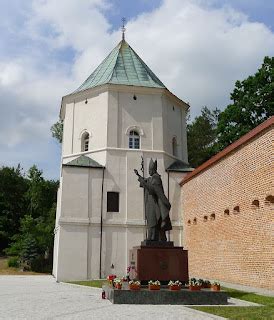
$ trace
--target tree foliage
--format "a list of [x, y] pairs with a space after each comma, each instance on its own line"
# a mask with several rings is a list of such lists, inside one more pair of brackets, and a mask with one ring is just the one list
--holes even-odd
[[60, 143], [62, 143], [63, 135], [63, 122], [64, 121], [60, 120], [58, 121], [52, 125], [50, 131], [51, 129], [52, 137], [53, 137]]
[[217, 134], [216, 130], [218, 118], [220, 111], [216, 109], [212, 111], [207, 108], [208, 107], [203, 107], [201, 111], [201, 115], [195, 118], [193, 122], [187, 125], [187, 134], [188, 150], [189, 162], [192, 167], [196, 167], [203, 163], [216, 153], [216, 142]]
[[[17, 177], [16, 183], [11, 184], [9, 189], [3, 186], [4, 194], [13, 194], [17, 189], [21, 190], [23, 184], [24, 188], [16, 200], [14, 197], [11, 201], [17, 200], [18, 205], [23, 201], [24, 205], [19, 215], [15, 207], [10, 209], [10, 216], [14, 217], [13, 225], [16, 225], [16, 229], [7, 229], [5, 234], [7, 239], [6, 243], [2, 248], [7, 254], [11, 255], [18, 256], [20, 261], [23, 266], [35, 270], [43, 271], [46, 263], [49, 267], [52, 260], [54, 233], [56, 202], [56, 196], [58, 185], [58, 181], [46, 180], [43, 178], [42, 173], [36, 166], [32, 166], [29, 170], [26, 176], [23, 176], [20, 170], [5, 167], [0, 170], [0, 176], [8, 172], [10, 177]], [[0, 231], [6, 226], [1, 221], [5, 221], [7, 211], [0, 208]], [[6, 199], [8, 204], [11, 199]]]
[[237, 81], [234, 90], [231, 94], [231, 99], [233, 103], [227, 106], [225, 110], [220, 115], [217, 128], [219, 149], [221, 150], [257, 126], [271, 116], [274, 115], [274, 57], [265, 57], [262, 65], [255, 74], [242, 81]]
[[0, 168], [0, 252], [10, 244], [13, 236], [19, 232], [20, 220], [24, 215], [27, 211], [28, 204], [25, 195], [28, 189], [28, 183], [23, 174], [19, 165], [17, 168], [13, 168], [5, 167]]

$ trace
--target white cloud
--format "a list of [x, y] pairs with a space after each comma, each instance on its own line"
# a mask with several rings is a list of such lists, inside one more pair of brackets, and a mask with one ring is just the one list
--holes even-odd
[[79, 1], [73, 0], [63, 0], [59, 1], [53, 0], [37, 0], [33, 2], [33, 14], [32, 19], [29, 20], [28, 27], [31, 32], [31, 35], [36, 39], [40, 39], [46, 41], [55, 48], [66, 46], [71, 46], [77, 50], [81, 51], [86, 49], [91, 43], [104, 42], [107, 38], [107, 32], [110, 26], [103, 14], [103, 10], [105, 10], [110, 6], [106, 0], [83, 0]]
[[[14, 18], [9, 29], [5, 18], [6, 30], [12, 30], [12, 37], [17, 36], [19, 45], [16, 54], [0, 58], [0, 92], [1, 96], [0, 109], [3, 116], [0, 119], [0, 146], [14, 151], [18, 157], [20, 145], [41, 141], [36, 147], [41, 149], [51, 139], [49, 130], [50, 126], [58, 116], [61, 97], [77, 88], [118, 42], [121, 37], [120, 30], [111, 33], [109, 23], [106, 18], [106, 14], [110, 7], [112, 1], [102, 0], [33, 0], [28, 12], [20, 15], [20, 32], [17, 33]], [[262, 23], [250, 22], [246, 15], [227, 6], [222, 8], [214, 8], [210, 5], [215, 1], [181, 0], [164, 0], [160, 7], [151, 12], [140, 15], [127, 23], [126, 39], [129, 43], [165, 84], [172, 91], [182, 99], [190, 103], [192, 107], [192, 115], [197, 115], [204, 104], [210, 107], [224, 107], [229, 101], [229, 94], [233, 89], [236, 80], [242, 79], [255, 72], [262, 62], [264, 55], [274, 55], [274, 34]], [[66, 50], [71, 50], [74, 54], [73, 60], [66, 57]], [[20, 12], [20, 1], [17, 8]]]
[[21, 82], [23, 78], [23, 70], [21, 66], [18, 63], [14, 62], [10, 62], [6, 63], [1, 63], [0, 66], [0, 85], [3, 86], [13, 86]]
[[254, 73], [262, 62], [264, 55], [274, 55], [274, 34], [263, 24], [249, 22], [246, 16], [228, 7], [216, 9], [200, 5], [198, 1], [165, 0], [160, 9], [148, 14], [144, 14], [128, 24], [128, 36], [132, 45], [152, 68], [164, 83], [182, 99], [190, 102], [192, 109], [192, 114], [196, 114], [204, 104], [210, 107], [225, 107], [228, 102], [229, 94], [233, 89], [235, 81]]

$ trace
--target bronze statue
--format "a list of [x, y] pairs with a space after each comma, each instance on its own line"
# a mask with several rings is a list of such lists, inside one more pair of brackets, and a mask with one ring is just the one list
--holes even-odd
[[150, 177], [146, 178], [139, 175], [138, 171], [134, 169], [135, 174], [138, 176], [138, 180], [140, 183], [140, 187], [144, 188], [145, 194], [145, 212], [147, 223], [148, 231], [148, 235], [147, 240], [154, 241], [167, 241], [165, 232], [172, 229], [169, 213], [171, 206], [169, 201], [166, 197], [164, 193], [161, 177], [157, 172], [157, 160], [154, 162], [151, 158], [149, 166], [149, 171]]

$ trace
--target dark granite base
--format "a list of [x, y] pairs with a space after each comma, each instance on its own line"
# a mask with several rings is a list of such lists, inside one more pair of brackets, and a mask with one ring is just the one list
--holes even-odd
[[203, 289], [200, 291], [190, 291], [187, 289], [183, 289], [179, 291], [171, 291], [167, 289], [162, 289], [158, 291], [151, 291], [146, 288], [142, 289], [139, 291], [132, 291], [126, 288], [120, 289], [122, 290], [114, 289], [106, 285], [102, 287], [106, 294], [106, 298], [110, 300], [114, 304], [140, 304], [163, 305], [227, 305], [228, 294], [222, 291], [216, 292], [210, 291], [210, 289]]
[[174, 242], [172, 241], [157, 241], [145, 240], [141, 242], [141, 247], [174, 247]]

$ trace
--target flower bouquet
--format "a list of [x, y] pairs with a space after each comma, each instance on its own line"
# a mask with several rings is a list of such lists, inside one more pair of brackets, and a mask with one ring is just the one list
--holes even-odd
[[117, 276], [113, 274], [109, 274], [111, 275], [108, 275], [107, 279], [110, 285], [113, 285], [113, 281], [116, 277]]
[[157, 280], [155, 281], [150, 280], [148, 283], [148, 286], [149, 290], [160, 290], [161, 283], [159, 283], [161, 282]]
[[174, 291], [179, 291], [181, 289], [182, 283], [178, 280], [174, 282], [170, 280], [168, 284], [169, 288], [169, 290]]

